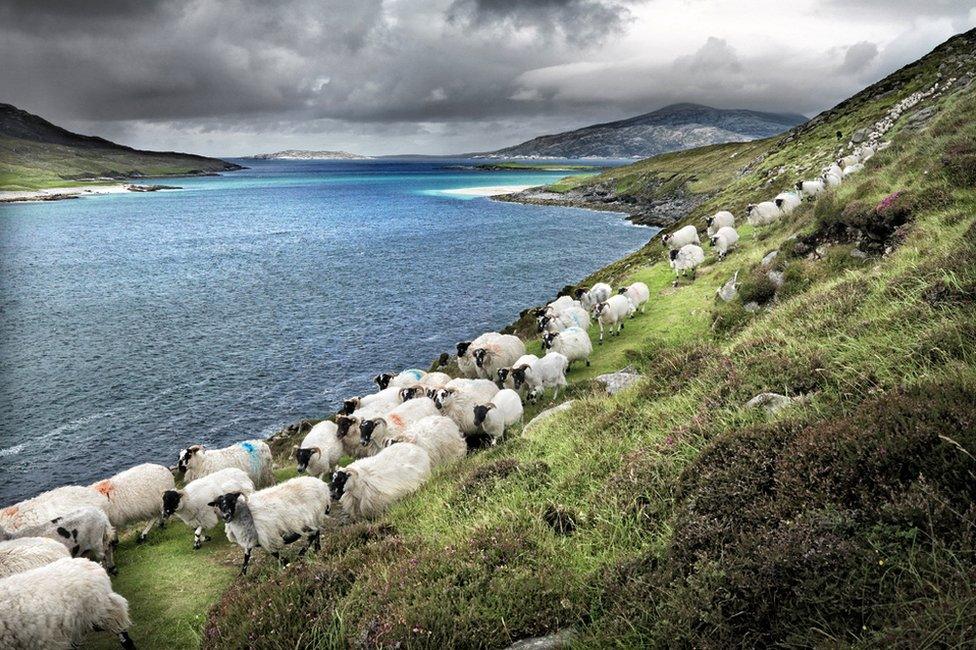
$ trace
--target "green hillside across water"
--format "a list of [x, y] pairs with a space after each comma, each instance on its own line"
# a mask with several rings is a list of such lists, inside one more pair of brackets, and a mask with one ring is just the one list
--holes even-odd
[[[743, 240], [724, 262], [710, 254], [694, 281], [675, 279], [659, 241], [589, 277], [621, 285], [640, 279], [652, 289], [646, 313], [628, 321], [622, 335], [595, 349], [592, 367], [571, 370], [570, 409], [435, 474], [431, 481], [376, 522], [343, 526], [323, 536], [323, 549], [283, 569], [261, 554], [247, 577], [235, 577], [241, 552], [215, 530], [215, 541], [198, 553], [190, 549], [189, 532], [177, 524], [142, 548], [124, 538], [115, 587], [131, 602], [136, 645], [223, 648], [366, 647], [503, 648], [516, 640], [568, 630], [578, 647], [968, 647], [976, 637], [976, 187], [976, 32], [969, 32], [781, 138], [667, 154], [581, 181], [609, 188], [619, 196], [694, 197], [681, 223], [697, 223], [720, 208], [734, 211]], [[885, 137], [892, 145], [869, 160], [864, 170], [769, 227], [745, 226], [744, 208], [816, 175], [859, 129], [870, 128], [901, 100], [938, 83], [940, 90], [900, 116]], [[594, 376], [630, 366], [643, 377], [628, 389], [609, 397]], [[746, 407], [748, 400], [767, 391], [785, 396], [780, 410]], [[738, 295], [726, 304], [715, 293], [737, 271]], [[514, 329], [531, 333], [529, 314]], [[281, 477], [294, 472], [284, 456]]]
[[196, 175], [241, 169], [241, 166], [218, 159], [184, 153], [142, 151], [116, 144], [100, 138], [76, 134], [56, 126], [37, 116], [7, 104], [0, 104], [0, 191], [13, 190], [30, 190], [77, 185], [86, 183], [139, 178]]

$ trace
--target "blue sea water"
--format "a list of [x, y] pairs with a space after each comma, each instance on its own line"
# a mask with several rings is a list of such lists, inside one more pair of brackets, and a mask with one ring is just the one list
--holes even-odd
[[380, 372], [427, 365], [456, 342], [509, 323], [526, 307], [552, 297], [559, 288], [643, 245], [655, 231], [630, 225], [620, 215], [564, 208], [529, 206], [438, 194], [449, 188], [547, 183], [566, 173], [466, 171], [455, 166], [466, 161], [371, 160], [348, 162], [241, 161], [251, 169], [215, 177], [173, 179], [182, 191], [100, 196], [76, 200], [0, 206], [0, 504], [8, 504], [61, 484], [86, 484], [139, 462], [175, 463], [178, 450], [191, 442], [219, 446], [250, 437], [262, 437], [291, 422], [332, 412], [344, 397], [372, 390], [371, 377]]

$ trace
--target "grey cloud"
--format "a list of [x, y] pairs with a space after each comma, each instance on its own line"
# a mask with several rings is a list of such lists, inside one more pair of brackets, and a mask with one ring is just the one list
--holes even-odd
[[838, 68], [838, 71], [845, 74], [855, 74], [860, 72], [866, 68], [869, 64], [877, 58], [879, 50], [876, 44], [868, 41], [862, 41], [847, 48], [844, 56], [844, 60]]
[[454, 0], [448, 10], [447, 16], [450, 21], [483, 27], [490, 26], [501, 30], [533, 28], [543, 36], [564, 38], [568, 41], [576, 44], [602, 40], [611, 34], [623, 31], [630, 19], [630, 11], [623, 3], [616, 0]]

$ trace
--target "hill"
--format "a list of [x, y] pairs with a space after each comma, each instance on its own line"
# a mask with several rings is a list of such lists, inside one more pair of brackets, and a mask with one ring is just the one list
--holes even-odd
[[[526, 638], [572, 629], [576, 647], [968, 647], [976, 636], [976, 506], [976, 100], [976, 30], [954, 38], [920, 60], [783, 137], [669, 154], [583, 182], [612, 188], [621, 203], [648, 192], [699, 197], [677, 224], [697, 223], [722, 208], [739, 216], [740, 246], [721, 262], [710, 250], [696, 277], [677, 284], [658, 240], [580, 282], [647, 283], [652, 293], [646, 310], [569, 373], [568, 409], [435, 473], [424, 487], [374, 522], [345, 525], [323, 536], [323, 548], [283, 569], [261, 554], [247, 577], [233, 577], [240, 552], [221, 538], [197, 553], [190, 549], [188, 529], [175, 525], [141, 548], [128, 531], [118, 551], [120, 573], [114, 584], [132, 603], [135, 643], [144, 647], [502, 647]], [[864, 170], [768, 227], [757, 229], [742, 219], [745, 204], [769, 199], [848, 149], [848, 137], [895, 114], [886, 149], [869, 160]], [[307, 429], [306, 423], [272, 441], [280, 451], [280, 479], [295, 474], [289, 451]], [[627, 389], [610, 396], [596, 376], [628, 367], [642, 376]], [[528, 311], [510, 328], [527, 336], [529, 352], [540, 350]], [[737, 293], [728, 303], [716, 298], [716, 290], [737, 276]], [[747, 405], [763, 393], [777, 393], [770, 408]], [[910, 109], [905, 102], [936, 88]], [[549, 403], [528, 408], [529, 419]]]
[[240, 165], [212, 158], [184, 153], [143, 151], [120, 145], [98, 137], [76, 134], [55, 125], [42, 118], [7, 104], [0, 104], [0, 190], [26, 190], [73, 185], [83, 182], [208, 174], [241, 169]]
[[541, 136], [520, 144], [482, 155], [507, 158], [528, 157], [580, 158], [585, 157], [614, 158], [647, 157], [667, 152], [726, 142], [745, 141], [776, 135], [807, 120], [803, 115], [766, 113], [747, 110], [728, 110], [682, 102], [646, 114], [618, 121], [590, 126], [558, 134]]
[[271, 160], [281, 159], [282, 160], [349, 160], [370, 159], [370, 157], [351, 153], [343, 151], [320, 151], [298, 150], [285, 150], [277, 152], [261, 154], [257, 154], [250, 157], [254, 159]]

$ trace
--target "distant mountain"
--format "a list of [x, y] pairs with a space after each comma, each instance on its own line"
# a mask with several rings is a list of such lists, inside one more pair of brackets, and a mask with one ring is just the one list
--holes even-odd
[[213, 158], [183, 153], [143, 151], [114, 143], [99, 137], [80, 135], [57, 126], [40, 117], [11, 105], [0, 103], [0, 189], [32, 189], [61, 186], [82, 181], [110, 179], [132, 179], [150, 177], [197, 175], [242, 169], [240, 165]]
[[343, 151], [319, 151], [297, 150], [286, 150], [273, 153], [258, 154], [250, 157], [254, 159], [277, 160], [350, 160], [369, 159], [370, 157], [350, 153]]
[[753, 140], [775, 135], [806, 121], [807, 117], [797, 114], [780, 114], [743, 110], [728, 110], [688, 103], [667, 106], [656, 111], [619, 121], [594, 125], [558, 134], [540, 136], [521, 144], [480, 155], [505, 158], [524, 157], [580, 158], [587, 157], [612, 158], [647, 157], [667, 152], [720, 143]]

